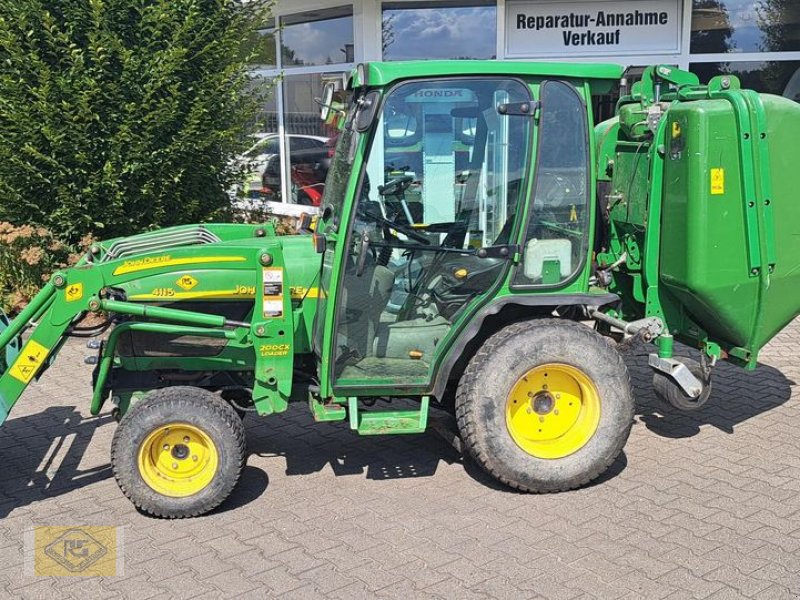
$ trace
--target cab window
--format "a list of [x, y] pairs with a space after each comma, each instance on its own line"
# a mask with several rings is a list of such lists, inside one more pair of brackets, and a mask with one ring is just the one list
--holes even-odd
[[559, 81], [545, 81], [541, 87], [537, 160], [533, 195], [523, 247], [523, 258], [514, 276], [514, 285], [521, 286], [558, 285], [572, 278], [582, 266], [587, 253], [589, 218], [589, 158], [587, 110], [582, 98], [571, 84]]

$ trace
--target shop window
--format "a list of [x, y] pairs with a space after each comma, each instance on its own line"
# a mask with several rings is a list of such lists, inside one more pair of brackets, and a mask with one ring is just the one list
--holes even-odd
[[496, 57], [496, 31], [497, 11], [495, 3], [462, 1], [458, 2], [400, 2], [383, 4], [382, 23], [383, 60], [458, 59], [492, 59]]
[[248, 213], [257, 208], [260, 200], [277, 200], [280, 194], [280, 180], [270, 182], [266, 176], [270, 166], [280, 162], [281, 143], [278, 133], [278, 116], [276, 99], [274, 95], [275, 87], [269, 78], [254, 76], [251, 80], [250, 84], [262, 99], [261, 109], [256, 117], [257, 123], [257, 133], [253, 134], [246, 150], [237, 159], [243, 168], [242, 179], [229, 191], [235, 202], [234, 206], [243, 213]]
[[[277, 23], [270, 21], [250, 34], [248, 50], [255, 55], [251, 63], [253, 78], [251, 83], [264, 97], [264, 109], [258, 117], [258, 133], [254, 135], [252, 146], [240, 157], [248, 166], [248, 172], [242, 183], [237, 186], [237, 207], [256, 216], [263, 207], [263, 200], [319, 205], [330, 160], [333, 153], [336, 132], [320, 121], [318, 99], [322, 95], [323, 84], [329, 80], [343, 81], [343, 72], [349, 69], [354, 61], [353, 6], [342, 6], [280, 16]], [[298, 74], [298, 67], [305, 67], [306, 73]], [[280, 70], [284, 71], [282, 78], [277, 78]]]
[[354, 62], [354, 41], [352, 7], [342, 7], [313, 11], [281, 17], [282, 31], [281, 35], [282, 45], [281, 49], [282, 67], [288, 69], [295, 67], [350, 63]]
[[322, 121], [319, 116], [320, 109], [318, 100], [323, 94], [324, 85], [329, 81], [343, 81], [344, 74], [340, 72], [287, 75], [283, 82], [284, 106], [284, 125], [288, 141], [288, 156], [287, 167], [290, 173], [288, 189], [291, 197], [286, 200], [294, 203], [319, 206], [324, 190], [324, 184], [333, 154], [338, 130]]
[[793, 100], [800, 102], [800, 61], [760, 61], [756, 62], [694, 63], [690, 65], [690, 70], [698, 75], [701, 81], [705, 83], [713, 76], [724, 74], [735, 75], [740, 79], [743, 87], [761, 92], [782, 95]]
[[780, 52], [800, 50], [800, 3], [786, 0], [693, 0], [691, 50], [692, 54], [751, 52]]
[[277, 53], [274, 21], [270, 20], [271, 21], [262, 27], [251, 31], [248, 35], [247, 45], [244, 50], [247, 55], [252, 54], [250, 61], [250, 65], [253, 70], [271, 70], [277, 68]]

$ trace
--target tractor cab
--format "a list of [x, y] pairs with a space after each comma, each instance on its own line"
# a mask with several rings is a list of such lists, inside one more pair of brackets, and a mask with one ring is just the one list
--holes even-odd
[[[321, 286], [329, 300], [318, 309], [315, 346], [337, 395], [362, 393], [363, 388], [401, 387], [418, 392], [429, 391], [437, 376], [438, 367], [475, 314], [503, 292], [515, 296], [570, 290], [586, 292], [592, 226], [590, 73], [578, 78], [573, 66], [544, 66], [542, 76], [514, 72], [514, 64], [479, 63], [470, 75], [455, 75], [441, 62], [441, 73], [414, 77], [400, 64], [361, 66], [352, 83], [352, 97], [329, 176], [319, 230], [327, 242]], [[604, 85], [619, 75], [619, 67], [595, 67]]]

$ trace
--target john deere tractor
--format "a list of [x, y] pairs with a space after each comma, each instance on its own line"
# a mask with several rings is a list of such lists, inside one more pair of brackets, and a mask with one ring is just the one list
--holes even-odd
[[[197, 516], [218, 506], [234, 489], [246, 458], [242, 413], [278, 414], [293, 401], [307, 402], [315, 421], [342, 421], [360, 435], [413, 434], [425, 431], [431, 406], [453, 413], [465, 451], [495, 479], [525, 492], [555, 492], [580, 487], [606, 471], [624, 447], [634, 417], [634, 399], [619, 345], [653, 344], [649, 360], [658, 394], [680, 410], [697, 410], [708, 400], [714, 363], [723, 359], [754, 370], [760, 349], [800, 310], [800, 178], [796, 152], [800, 131], [800, 104], [742, 89], [736, 77], [716, 77], [703, 86], [693, 74], [663, 65], [650, 66], [630, 89], [623, 88], [614, 118], [594, 127], [593, 100], [618, 86], [625, 70], [615, 65], [460, 61], [359, 65], [343, 90], [326, 87], [321, 115], [341, 126], [317, 222], [301, 219], [299, 235], [277, 235], [272, 225], [210, 224], [180, 227], [94, 244], [75, 268], [55, 273], [39, 295], [11, 323], [0, 321], [0, 419], [4, 419], [27, 386], [47, 369], [69, 337], [102, 336], [93, 381], [92, 415], [110, 408], [119, 420], [110, 455], [120, 489], [143, 511], [165, 517]], [[699, 349], [699, 361], [673, 356], [675, 340]], [[81, 324], [88, 312], [98, 315], [95, 327]]]

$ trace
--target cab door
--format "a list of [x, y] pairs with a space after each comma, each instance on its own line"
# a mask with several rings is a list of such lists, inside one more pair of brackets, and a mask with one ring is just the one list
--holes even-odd
[[532, 107], [529, 87], [518, 79], [489, 77], [424, 80], [399, 84], [385, 94], [364, 159], [352, 209], [342, 251], [342, 273], [338, 286], [329, 370], [336, 395], [359, 395], [359, 390], [387, 388], [421, 392], [431, 387], [438, 359], [447, 341], [461, 331], [460, 317], [477, 304], [483, 303], [508, 271], [514, 252], [514, 235], [527, 191], [534, 121], [530, 114], [509, 116]]
[[535, 178], [521, 250], [522, 259], [515, 269], [512, 285], [515, 289], [524, 290], [562, 289], [580, 277], [587, 277], [585, 265], [590, 256], [590, 233], [593, 225], [592, 216], [590, 130], [586, 103], [575, 87], [569, 81], [547, 80], [539, 86], [538, 138]]

